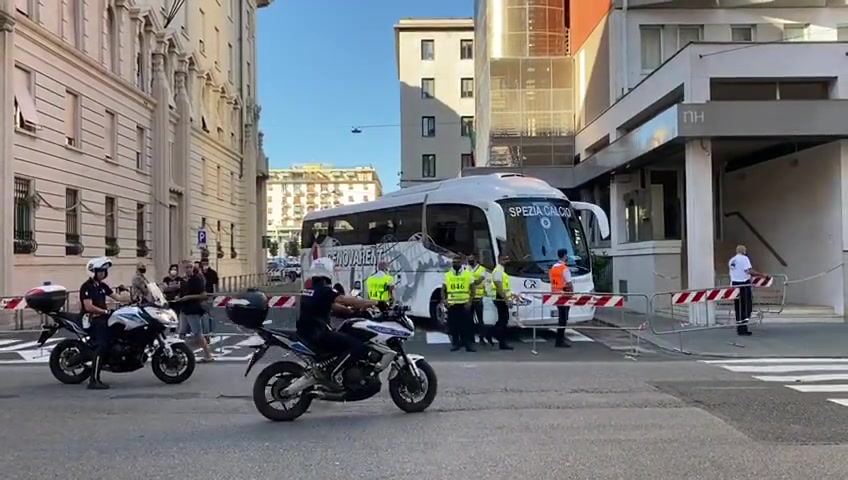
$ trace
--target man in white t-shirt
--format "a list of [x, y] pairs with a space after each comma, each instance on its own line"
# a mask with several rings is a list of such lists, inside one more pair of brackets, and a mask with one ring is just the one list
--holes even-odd
[[739, 286], [740, 290], [740, 294], [735, 301], [735, 313], [737, 325], [737, 334], [745, 336], [751, 335], [748, 325], [753, 309], [753, 305], [751, 281], [756, 276], [763, 276], [763, 274], [753, 269], [750, 260], [747, 255], [747, 251], [745, 245], [740, 245], [736, 247], [736, 255], [730, 259], [728, 263], [731, 282], [732, 286]]

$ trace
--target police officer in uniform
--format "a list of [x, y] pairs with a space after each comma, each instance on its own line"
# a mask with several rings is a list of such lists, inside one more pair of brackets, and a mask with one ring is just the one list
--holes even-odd
[[470, 270], [463, 268], [463, 260], [461, 256], [455, 254], [452, 261], [452, 268], [446, 272], [442, 292], [442, 303], [447, 303], [447, 322], [452, 344], [451, 351], [456, 351], [463, 347], [469, 352], [475, 352], [476, 350], [473, 345], [474, 339], [473, 325], [471, 315], [471, 301], [475, 284]]
[[[111, 346], [112, 341], [108, 323], [111, 312], [107, 307], [107, 297], [117, 301], [125, 300], [121, 296], [115, 293], [104, 281], [108, 274], [108, 270], [112, 265], [111, 259], [107, 257], [99, 257], [89, 261], [86, 268], [89, 279], [80, 286], [80, 302], [84, 313], [88, 314], [91, 327], [90, 332], [95, 345], [95, 356], [92, 373], [89, 377], [88, 389], [100, 390], [110, 388], [107, 384], [102, 382], [100, 377], [103, 364]], [[118, 288], [119, 291], [124, 290], [123, 286]]]
[[471, 305], [471, 312], [476, 333], [479, 337], [479, 343], [484, 346], [486, 337], [488, 337], [489, 342], [493, 347], [494, 343], [490, 332], [487, 336], [486, 325], [483, 320], [483, 300], [486, 295], [486, 280], [488, 276], [488, 272], [486, 268], [478, 263], [475, 256], [472, 253], [467, 259], [468, 269], [471, 273], [474, 280], [475, 284]]
[[[549, 271], [549, 278], [551, 285], [551, 292], [555, 294], [569, 293], [573, 292], [573, 285], [571, 275], [567, 263], [567, 259], [568, 253], [567, 249], [559, 249], [557, 253], [559, 260]], [[567, 324], [570, 308], [567, 306], [557, 306], [558, 314], [558, 328], [556, 332], [555, 347], [562, 348], [568, 348], [572, 346], [565, 335], [565, 328]]]
[[504, 270], [504, 266], [509, 260], [507, 255], [501, 255], [499, 258], [499, 265], [492, 271], [491, 282], [492, 286], [491, 290], [494, 297], [494, 302], [497, 312], [497, 321], [494, 327], [494, 336], [498, 339], [500, 350], [513, 350], [513, 347], [507, 344], [507, 328], [509, 317], [509, 305], [511, 292], [510, 290], [509, 277]]
[[366, 288], [368, 299], [374, 301], [391, 303], [393, 296], [394, 280], [393, 276], [387, 273], [389, 267], [387, 261], [380, 261], [378, 264], [378, 271], [366, 279]]

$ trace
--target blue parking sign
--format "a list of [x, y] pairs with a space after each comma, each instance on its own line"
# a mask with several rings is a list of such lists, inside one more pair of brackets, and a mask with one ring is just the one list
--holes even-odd
[[208, 244], [207, 241], [208, 234], [206, 229], [200, 229], [197, 233], [197, 247], [201, 249], [206, 248]]

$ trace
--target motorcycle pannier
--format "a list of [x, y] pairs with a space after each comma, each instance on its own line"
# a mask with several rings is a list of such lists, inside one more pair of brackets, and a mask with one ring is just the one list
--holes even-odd
[[30, 290], [23, 296], [28, 307], [40, 313], [51, 313], [60, 311], [64, 308], [67, 302], [69, 294], [65, 287], [57, 285], [44, 285]]
[[263, 323], [267, 318], [269, 309], [268, 300], [264, 293], [254, 290], [249, 290], [230, 300], [226, 307], [227, 316], [230, 321], [235, 324], [246, 328], [255, 329], [262, 327]]

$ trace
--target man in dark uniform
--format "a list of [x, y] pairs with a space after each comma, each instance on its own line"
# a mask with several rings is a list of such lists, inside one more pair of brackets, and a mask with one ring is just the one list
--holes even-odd
[[[363, 343], [356, 338], [334, 330], [330, 325], [330, 315], [346, 316], [350, 314], [352, 308], [364, 309], [377, 306], [378, 302], [343, 295], [331, 286], [334, 268], [332, 260], [328, 258], [318, 258], [312, 262], [310, 270], [311, 288], [304, 288], [301, 299], [300, 314], [296, 323], [297, 335], [322, 352], [349, 356], [333, 366], [334, 370], [340, 368], [345, 363], [349, 364], [357, 361], [363, 350]], [[335, 383], [331, 377], [322, 380]], [[342, 385], [334, 384], [338, 389]]]
[[[109, 389], [108, 385], [102, 382], [100, 377], [103, 364], [111, 346], [112, 340], [108, 322], [111, 312], [107, 307], [107, 297], [119, 301], [124, 300], [110, 288], [104, 281], [108, 274], [108, 269], [113, 265], [109, 257], [99, 257], [87, 262], [87, 272], [90, 278], [80, 286], [80, 301], [83, 313], [88, 314], [91, 327], [91, 335], [95, 345], [95, 357], [92, 371], [89, 380], [88, 389]], [[117, 289], [122, 291], [122, 286]]]

